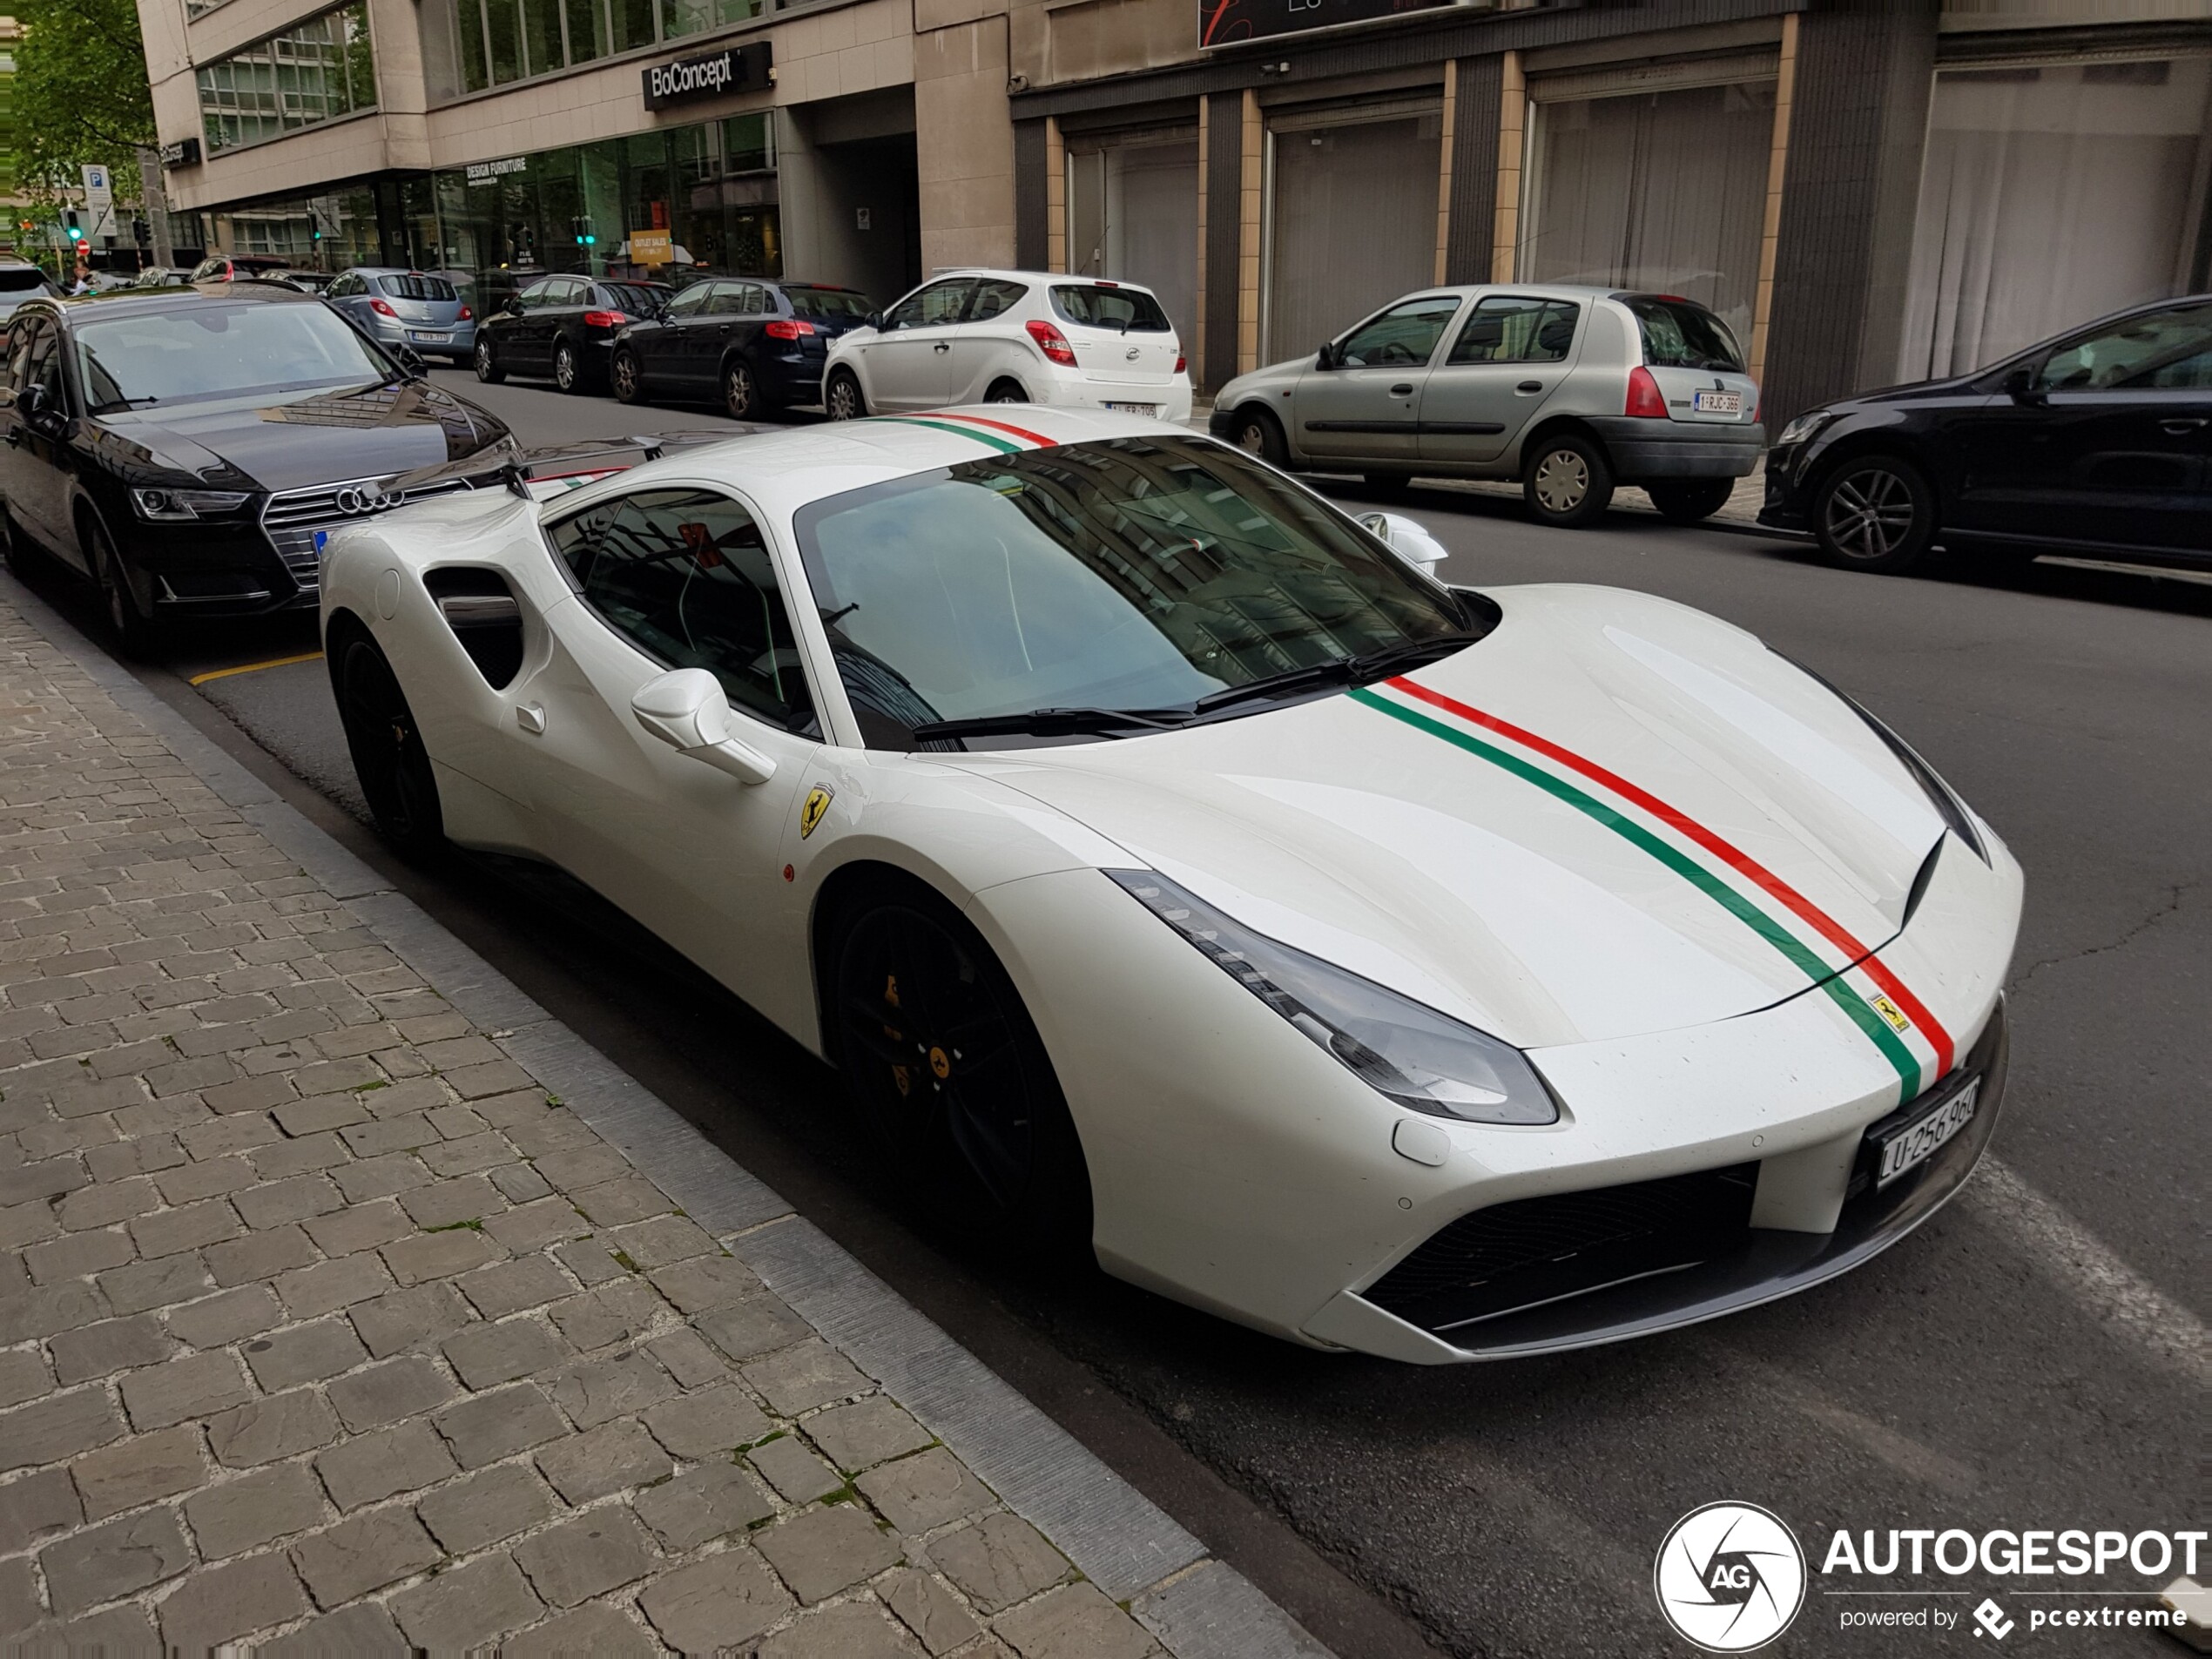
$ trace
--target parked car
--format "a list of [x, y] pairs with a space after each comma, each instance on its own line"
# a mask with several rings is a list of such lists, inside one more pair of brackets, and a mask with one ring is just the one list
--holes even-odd
[[[0, 393], [0, 524], [11, 560], [41, 550], [99, 584], [108, 615], [126, 651], [145, 651], [159, 620], [260, 612], [314, 604], [320, 578], [316, 533], [399, 505], [386, 486], [400, 472], [480, 455], [488, 476], [509, 458], [508, 429], [492, 415], [425, 383], [318, 300], [272, 282], [244, 282], [26, 302], [8, 322]], [[468, 488], [471, 479], [455, 475], [436, 488]]]
[[323, 297], [381, 345], [408, 347], [419, 354], [443, 356], [457, 364], [469, 362], [473, 355], [476, 327], [473, 311], [452, 284], [442, 276], [391, 267], [355, 266], [338, 276]]
[[825, 407], [833, 419], [983, 402], [1028, 402], [1099, 408], [1181, 422], [1190, 414], [1191, 393], [1184, 352], [1170, 320], [1151, 291], [1132, 284], [1021, 271], [968, 270], [927, 282], [865, 327], [842, 334], [831, 347], [825, 378]]
[[[1293, 1342], [1429, 1364], [1528, 1355], [1685, 1325], [1797, 1291], [1871, 1261], [1956, 1193], [1992, 1137], [2005, 1090], [2005, 980], [2020, 919], [2022, 872], [1997, 835], [1873, 717], [1736, 625], [1649, 595], [1592, 586], [1446, 587], [1407, 551], [1257, 459], [1188, 429], [1089, 409], [995, 405], [776, 433], [675, 455], [542, 502], [494, 490], [428, 502], [330, 540], [322, 616], [327, 662], [364, 794], [382, 833], [416, 854], [456, 840], [563, 866], [836, 1069], [905, 1190], [1016, 1251], [1048, 1247]], [[1888, 1276], [1897, 1285], [1958, 1271], [1939, 1239]]]
[[2136, 307], [2100, 320], [1966, 375], [1892, 388], [1834, 402], [1792, 419], [1768, 458], [1762, 524], [1811, 532], [1826, 558], [1842, 567], [1892, 573], [1913, 568], [1938, 544], [2084, 553], [2212, 564], [2212, 293]]
[[58, 295], [60, 291], [44, 270], [37, 266], [24, 262], [8, 261], [0, 264], [0, 319], [3, 319], [26, 300], [34, 297]]
[[266, 274], [306, 293], [325, 294], [338, 280], [339, 273], [292, 268]]
[[185, 267], [151, 266], [138, 271], [128, 286], [134, 290], [154, 289], [184, 286], [189, 282], [191, 272]]
[[237, 255], [216, 254], [205, 259], [192, 270], [187, 280], [192, 283], [212, 282], [224, 283], [274, 275], [289, 268], [291, 260], [278, 255]]
[[1728, 326], [1704, 307], [1683, 298], [1575, 287], [1479, 286], [1428, 290], [1393, 302], [1306, 358], [1278, 363], [1231, 381], [1217, 395], [1209, 430], [1279, 466], [1359, 473], [1377, 490], [1399, 489], [1415, 475], [1520, 480], [1529, 513], [1546, 523], [1578, 528], [1597, 521], [1621, 482], [1643, 486], [1660, 511], [1680, 523], [1707, 518], [1727, 501], [1735, 480], [1753, 471], [1764, 444], [1757, 388]]
[[510, 374], [550, 377], [563, 392], [578, 393], [607, 388], [612, 345], [617, 335], [635, 320], [657, 317], [674, 295], [660, 285], [599, 280], [579, 274], [556, 274], [538, 279], [511, 296], [502, 307], [478, 321], [473, 347], [474, 369], [481, 381], [496, 385]]
[[614, 395], [623, 402], [717, 398], [735, 420], [756, 420], [788, 407], [819, 402], [823, 372], [831, 345], [839, 336], [864, 324], [875, 307], [866, 294], [832, 285], [725, 277], [696, 282], [677, 293], [660, 316], [632, 323], [617, 336], [610, 369]]

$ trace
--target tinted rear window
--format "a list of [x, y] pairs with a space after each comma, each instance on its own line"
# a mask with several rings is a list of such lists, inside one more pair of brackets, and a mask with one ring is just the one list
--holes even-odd
[[18, 267], [0, 267], [0, 293], [24, 293], [45, 291], [49, 286], [42, 272], [35, 267], [22, 266]]
[[382, 292], [388, 296], [421, 301], [450, 302], [457, 297], [452, 284], [441, 278], [419, 274], [381, 277], [378, 283]]
[[1744, 364], [1742, 351], [1731, 332], [1720, 318], [1691, 300], [1629, 294], [1621, 300], [1637, 319], [1646, 365], [1743, 373]]
[[867, 295], [851, 291], [788, 287], [784, 290], [797, 317], [815, 320], [860, 320], [876, 309]]
[[1054, 310], [1065, 321], [1083, 326], [1113, 328], [1123, 332], [1168, 332], [1171, 326], [1154, 296], [1142, 290], [1093, 285], [1055, 285], [1049, 289]]

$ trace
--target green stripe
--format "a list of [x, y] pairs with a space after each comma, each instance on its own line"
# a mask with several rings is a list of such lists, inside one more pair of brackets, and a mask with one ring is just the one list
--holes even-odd
[[1823, 960], [1776, 920], [1723, 880], [1596, 797], [1512, 753], [1361, 687], [1349, 691], [1350, 698], [1470, 752], [1532, 784], [1622, 836], [1701, 890], [1762, 937], [1825, 992], [1862, 1030], [1900, 1076], [1905, 1101], [1920, 1092], [1920, 1062], [1881, 1017]]
[[949, 422], [908, 417], [883, 416], [877, 419], [932, 428], [971, 439], [999, 452], [1009, 454], [1023, 452], [1025, 446], [996, 435]]

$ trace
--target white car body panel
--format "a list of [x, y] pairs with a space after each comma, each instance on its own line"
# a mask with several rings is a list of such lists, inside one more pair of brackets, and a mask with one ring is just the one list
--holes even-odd
[[[2020, 871], [1986, 825], [1986, 863], [1950, 831], [1912, 778], [1849, 705], [1737, 628], [1669, 602], [1615, 590], [1554, 585], [1496, 590], [1500, 626], [1409, 682], [1634, 781], [1805, 895], [1874, 958], [1819, 945], [1837, 978], [1822, 989], [1709, 895], [1524, 772], [1567, 773], [1534, 752], [1393, 685], [1143, 738], [989, 753], [865, 749], [812, 607], [792, 607], [823, 730], [807, 738], [731, 712], [732, 733], [775, 760], [772, 779], [750, 787], [646, 736], [627, 704], [661, 669], [589, 611], [538, 530], [539, 520], [634, 489], [698, 485], [738, 496], [759, 522], [786, 594], [806, 594], [792, 515], [823, 497], [1010, 448], [996, 407], [921, 421], [885, 419], [743, 437], [583, 486], [544, 504], [488, 492], [424, 502], [329, 538], [323, 617], [367, 627], [393, 664], [432, 757], [452, 840], [558, 863], [619, 905], [813, 1051], [823, 1054], [811, 928], [816, 901], [838, 872], [867, 861], [925, 880], [975, 923], [1021, 991], [1066, 1095], [1091, 1177], [1097, 1256], [1116, 1274], [1288, 1339], [1433, 1362], [1610, 1339], [1588, 1333], [1462, 1345], [1409, 1323], [1360, 1295], [1451, 1221], [1514, 1200], [1757, 1163], [1756, 1224], [1770, 1241], [1833, 1230], [1862, 1133], [1913, 1090], [1864, 1030], [1885, 975], [1901, 976], [1957, 1057], [1993, 1033], [2020, 910]], [[1562, 1103], [1558, 1123], [1508, 1127], [1416, 1116], [1380, 1095], [1224, 974], [1102, 872], [1155, 869], [1252, 927], [1522, 1048]], [[423, 578], [449, 565], [498, 571], [523, 612], [523, 666], [495, 691], [447, 627]], [[1057, 442], [1164, 433], [1161, 424], [1079, 410], [1027, 408], [1016, 421]], [[1930, 1085], [1945, 1069], [1919, 1016], [1898, 1028]], [[1415, 725], [1410, 712], [1520, 759], [1521, 772]], [[1442, 1158], [1429, 1164], [1393, 1149], [1408, 1122]], [[819, 785], [832, 799], [812, 833], [800, 834], [801, 803]]]

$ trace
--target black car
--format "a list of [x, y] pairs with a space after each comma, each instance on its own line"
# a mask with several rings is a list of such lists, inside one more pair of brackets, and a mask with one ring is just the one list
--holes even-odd
[[832, 285], [748, 279], [715, 279], [694, 283], [678, 293], [660, 317], [632, 324], [617, 338], [610, 368], [614, 395], [624, 402], [719, 399], [732, 418], [751, 421], [792, 405], [818, 403], [829, 343], [848, 329], [863, 326], [874, 307], [867, 295]]
[[[489, 482], [514, 453], [505, 426], [491, 415], [422, 381], [416, 365], [386, 354], [321, 301], [277, 283], [253, 282], [27, 301], [7, 321], [0, 381], [0, 523], [11, 563], [42, 550], [96, 581], [126, 651], [146, 649], [157, 618], [257, 613], [317, 603], [319, 568], [315, 532], [400, 504], [386, 486], [400, 473], [481, 455]], [[459, 475], [437, 488], [469, 487]]]
[[1831, 562], [1851, 568], [1892, 572], [1911, 568], [1937, 543], [2212, 565], [2212, 293], [2122, 311], [1966, 376], [1898, 388], [1838, 401], [1792, 420], [1768, 456], [1762, 524], [1811, 532]]
[[510, 374], [550, 377], [563, 392], [577, 393], [606, 387], [610, 352], [616, 335], [637, 320], [656, 317], [671, 296], [669, 289], [658, 284], [598, 280], [577, 273], [543, 276], [519, 291], [477, 324], [473, 361], [479, 381], [496, 385]]

